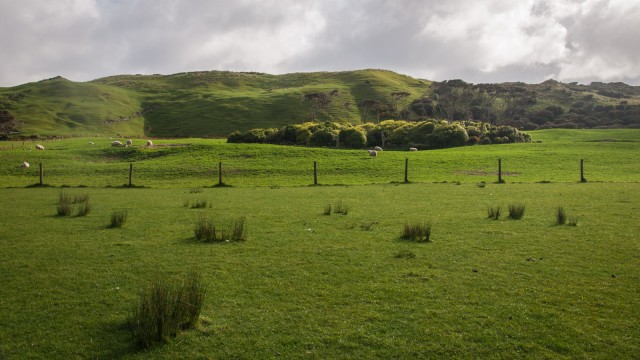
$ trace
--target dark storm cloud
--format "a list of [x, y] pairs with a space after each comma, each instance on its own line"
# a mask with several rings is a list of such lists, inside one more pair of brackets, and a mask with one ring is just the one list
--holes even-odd
[[634, 45], [640, 32], [640, 0], [575, 0], [553, 1], [531, 0], [408, 0], [398, 1], [376, 0], [307, 0], [241, 0], [232, 2], [220, 0], [59, 0], [10, 0], [0, 2], [0, 46], [0, 86], [8, 86], [58, 75], [79, 81], [115, 74], [132, 73], [172, 73], [186, 71], [215, 69], [280, 73], [296, 71], [343, 70], [367, 68], [384, 68], [417, 77], [438, 80], [460, 78], [472, 82], [491, 82], [514, 81], [539, 82], [551, 77], [563, 81], [624, 81], [640, 85], [640, 48]]

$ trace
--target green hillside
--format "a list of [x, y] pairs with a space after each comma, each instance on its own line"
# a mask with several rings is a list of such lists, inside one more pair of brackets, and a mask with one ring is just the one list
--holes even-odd
[[524, 129], [553, 128], [640, 127], [640, 87], [617, 83], [567, 84], [551, 81], [533, 85], [521, 83], [487, 84], [472, 85], [458, 79], [438, 83], [414, 78], [385, 70], [359, 70], [357, 71], [302, 73], [275, 75], [259, 73], [212, 71], [181, 73], [170, 75], [118, 75], [83, 83], [73, 82], [59, 77], [9, 88], [0, 88], [0, 135], [37, 136], [67, 136], [108, 135], [164, 137], [225, 137], [233, 131], [275, 127], [312, 120], [358, 123], [391, 119], [417, 120], [431, 118], [454, 120], [476, 120], [515, 126]]

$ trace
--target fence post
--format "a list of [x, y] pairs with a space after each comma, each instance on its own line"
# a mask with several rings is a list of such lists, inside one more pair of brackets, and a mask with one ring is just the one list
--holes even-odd
[[502, 183], [506, 182], [502, 179], [502, 162], [500, 157], [498, 160], [498, 183]]
[[219, 169], [218, 169], [219, 171], [218, 176], [219, 174], [218, 178], [219, 177], [218, 185], [222, 186], [223, 185], [222, 176], [222, 163], [220, 160], [219, 165]]
[[587, 181], [585, 177], [584, 176], [584, 159], [581, 159], [580, 164], [580, 178], [581, 178], [580, 182], [582, 183], [586, 183]]
[[41, 161], [39, 164], [39, 183], [41, 187], [43, 184], [43, 164]]
[[409, 183], [408, 176], [408, 158], [405, 158], [405, 164], [404, 179], [404, 183]]
[[314, 161], [314, 185], [317, 185], [317, 163], [318, 162]]
[[132, 187], [132, 179], [133, 167], [133, 163], [130, 163], [129, 174], [129, 179], [128, 186], [131, 187]]

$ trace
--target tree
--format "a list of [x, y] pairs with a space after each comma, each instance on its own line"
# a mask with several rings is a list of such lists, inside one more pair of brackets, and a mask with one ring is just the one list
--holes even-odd
[[409, 92], [403, 91], [393, 92], [389, 95], [391, 95], [391, 101], [390, 106], [392, 111], [397, 119], [405, 120], [406, 113], [405, 111], [407, 98], [411, 95]]
[[0, 109], [0, 134], [4, 138], [8, 138], [12, 132], [17, 130], [19, 123], [13, 114], [7, 110], [3, 109]]
[[326, 114], [332, 100], [330, 95], [325, 93], [309, 93], [303, 95], [303, 100], [307, 101], [310, 105], [309, 110], [309, 120], [314, 123], [320, 113], [324, 113]]

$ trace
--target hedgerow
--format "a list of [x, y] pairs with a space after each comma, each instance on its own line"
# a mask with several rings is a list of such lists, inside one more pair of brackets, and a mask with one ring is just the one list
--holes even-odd
[[319, 123], [309, 122], [299, 124], [287, 125], [281, 128], [254, 129], [244, 132], [236, 131], [228, 136], [227, 143], [265, 143], [289, 145], [324, 147], [359, 148], [379, 146], [387, 148], [400, 148], [415, 147], [419, 149], [434, 149], [473, 145], [501, 144], [523, 142], [531, 142], [530, 136], [511, 126], [496, 126], [486, 123], [469, 121], [449, 122], [442, 120], [410, 121], [396, 120], [386, 120], [377, 124], [369, 123], [354, 125], [348, 123], [330, 122]]

